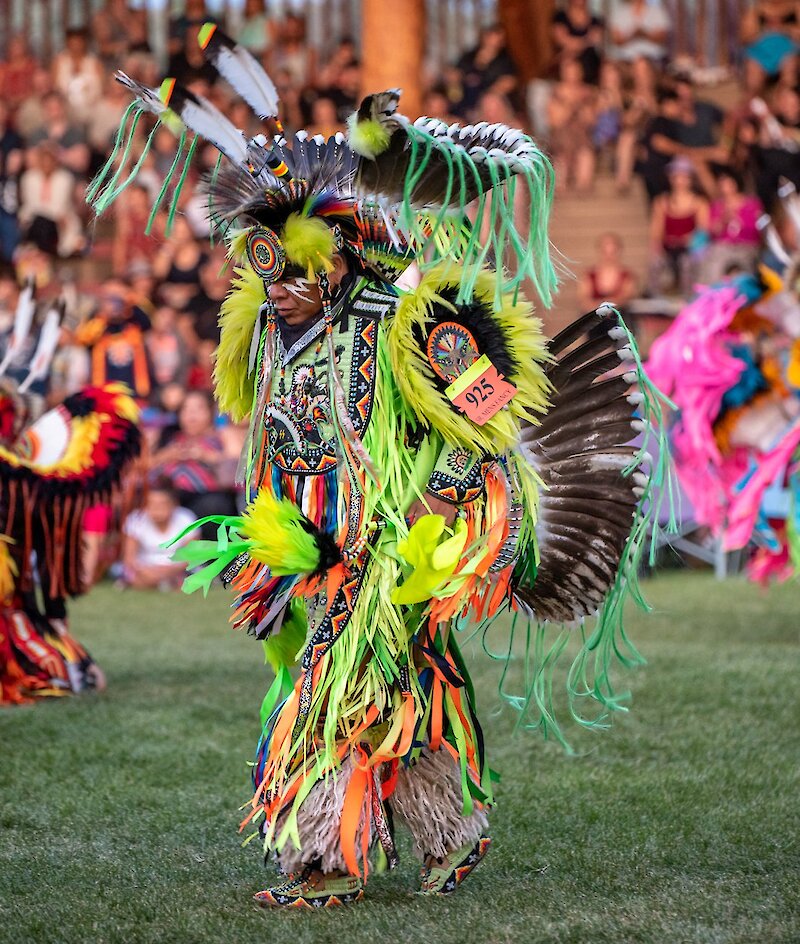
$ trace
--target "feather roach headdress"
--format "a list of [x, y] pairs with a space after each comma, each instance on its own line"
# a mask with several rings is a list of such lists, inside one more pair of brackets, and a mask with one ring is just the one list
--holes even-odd
[[166, 125], [179, 138], [175, 159], [152, 211], [150, 224], [171, 188], [169, 218], [173, 214], [199, 136], [213, 144], [228, 161], [224, 169], [219, 164], [206, 183], [211, 221], [233, 246], [233, 254], [268, 279], [279, 277], [287, 266], [320, 274], [330, 270], [334, 253], [343, 249], [362, 265], [392, 279], [413, 259], [423, 268], [448, 260], [460, 266], [459, 302], [469, 301], [480, 272], [490, 265], [496, 273], [496, 297], [529, 279], [547, 305], [556, 281], [550, 261], [547, 232], [553, 177], [550, 162], [524, 133], [501, 124], [449, 125], [428, 117], [412, 122], [398, 111], [399, 89], [369, 95], [350, 119], [348, 134], [327, 139], [302, 132], [284, 136], [279, 121], [276, 88], [258, 62], [217, 28], [207, 24], [198, 37], [208, 59], [264, 122], [264, 132], [251, 140], [210, 103], [168, 79], [159, 89], [144, 88], [120, 72], [117, 76], [137, 97], [126, 113], [109, 160], [89, 189], [88, 199], [101, 214], [134, 178], [149, 149], [152, 131], [135, 166], [126, 172], [137, 124], [145, 114]]

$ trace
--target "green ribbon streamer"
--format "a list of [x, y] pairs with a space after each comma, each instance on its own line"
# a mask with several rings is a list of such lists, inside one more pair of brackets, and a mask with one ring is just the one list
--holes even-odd
[[187, 153], [186, 159], [171, 202], [165, 229], [165, 235], [168, 236], [171, 231], [179, 200], [186, 178], [198, 144], [199, 137], [195, 136], [190, 143]]
[[138, 104], [135, 100], [129, 104], [123, 115], [116, 134], [113, 147], [108, 159], [93, 180], [87, 187], [86, 196], [87, 203], [91, 204], [93, 199], [106, 179], [112, 167], [121, 146], [127, 124], [131, 114], [138, 108]]
[[260, 721], [262, 732], [266, 727], [268, 722], [278, 704], [282, 703], [292, 692], [294, 685], [290, 671], [286, 666], [282, 666], [278, 671], [272, 684], [263, 699], [260, 710]]
[[176, 152], [170, 167], [166, 175], [149, 216], [147, 224], [145, 228], [145, 234], [150, 235], [152, 227], [159, 209], [179, 163], [184, 150], [187, 134], [187, 128], [183, 127]]

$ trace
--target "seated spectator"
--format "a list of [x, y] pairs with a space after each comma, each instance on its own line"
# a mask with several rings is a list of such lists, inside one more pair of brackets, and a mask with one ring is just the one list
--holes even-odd
[[613, 45], [610, 51], [611, 58], [630, 64], [641, 57], [659, 65], [665, 61], [671, 26], [670, 17], [659, 0], [619, 0], [610, 15], [609, 28]]
[[90, 379], [90, 359], [86, 347], [76, 341], [75, 332], [62, 326], [61, 338], [50, 368], [48, 400], [51, 405], [55, 406], [88, 384]]
[[344, 124], [339, 121], [336, 103], [329, 97], [322, 95], [314, 100], [311, 106], [311, 121], [307, 129], [310, 135], [320, 134], [326, 139], [344, 130]]
[[126, 269], [124, 277], [130, 286], [130, 296], [131, 304], [143, 311], [150, 320], [156, 308], [155, 304], [157, 284], [152, 272], [152, 266], [146, 257], [132, 258]]
[[146, 188], [135, 182], [121, 195], [114, 207], [114, 233], [112, 247], [112, 266], [115, 274], [126, 275], [130, 270], [132, 264], [141, 261], [152, 263], [158, 251], [158, 244], [145, 231], [151, 208], [150, 196]]
[[545, 76], [531, 80], [528, 86], [526, 102], [534, 132], [539, 138], [548, 139], [550, 134], [548, 107], [555, 83], [558, 79], [562, 62], [567, 59], [575, 59], [580, 63], [585, 81], [589, 84], [597, 84], [602, 56], [603, 20], [591, 14], [587, 0], [564, 0], [562, 7], [553, 14], [550, 32], [553, 54]]
[[764, 205], [771, 211], [775, 203], [777, 191], [782, 179], [787, 179], [800, 189], [800, 92], [795, 88], [781, 87], [774, 90], [771, 111], [761, 99], [754, 99], [751, 105], [754, 124], [750, 137], [752, 161], [755, 171], [756, 192]]
[[171, 56], [179, 54], [185, 47], [187, 34], [193, 29], [197, 30], [206, 22], [216, 22], [207, 9], [206, 0], [185, 0], [182, 13], [169, 19], [168, 50]]
[[720, 143], [720, 135], [725, 113], [713, 103], [697, 99], [692, 79], [687, 76], [680, 76], [675, 80], [674, 87], [678, 102], [677, 140], [683, 146], [680, 153], [691, 159], [700, 183], [707, 194], [713, 194], [715, 188], [714, 171], [727, 163], [730, 155], [728, 149]]
[[138, 589], [174, 590], [179, 588], [185, 576], [186, 563], [171, 560], [174, 550], [199, 537], [199, 530], [187, 533], [172, 549], [162, 546], [179, 535], [197, 519], [187, 508], [179, 507], [177, 494], [168, 479], [158, 479], [151, 484], [143, 507], [129, 515], [124, 525], [123, 564], [123, 584]]
[[651, 61], [641, 58], [634, 61], [630, 70], [630, 84], [623, 94], [623, 110], [621, 126], [616, 149], [616, 184], [619, 193], [626, 193], [631, 185], [636, 158], [637, 143], [643, 139], [648, 124], [658, 110], [658, 104], [656, 84], [656, 74]]
[[9, 39], [4, 60], [0, 62], [0, 100], [10, 109], [16, 109], [31, 93], [31, 77], [38, 68], [38, 64], [35, 58], [30, 52], [26, 37], [22, 35], [15, 35]]
[[199, 241], [195, 239], [188, 221], [183, 215], [176, 215], [170, 233], [155, 256], [153, 263], [153, 272], [157, 280], [162, 283], [162, 289], [167, 293], [170, 303], [177, 308], [183, 308], [196, 292], [201, 270], [205, 263], [207, 257]]
[[[151, 457], [152, 478], [167, 477], [177, 491], [182, 505], [194, 512], [199, 518], [215, 514], [235, 514], [236, 508], [234, 494], [235, 468], [227, 455], [224, 442], [215, 428], [213, 398], [210, 393], [195, 390], [187, 393], [178, 413], [178, 429], [166, 437], [161, 448]], [[216, 528], [205, 526], [204, 531], [205, 538], [216, 532]]]
[[519, 125], [519, 117], [508, 97], [488, 91], [479, 99], [478, 110], [487, 123], [499, 123], [514, 126]]
[[657, 197], [669, 189], [667, 169], [671, 162], [682, 150], [678, 140], [680, 106], [675, 90], [664, 90], [659, 94], [658, 110], [645, 125], [645, 129], [637, 149], [636, 171], [643, 179], [648, 198], [651, 202]]
[[[262, 131], [262, 127], [261, 120], [256, 117], [251, 109], [244, 100], [236, 97], [226, 103], [224, 111], [234, 125], [243, 131], [246, 137], [251, 138]], [[219, 157], [219, 151], [215, 152]], [[219, 84], [216, 88], [220, 88]]]
[[45, 102], [49, 94], [53, 91], [52, 76], [48, 69], [39, 66], [34, 68], [28, 79], [28, 88], [25, 96], [15, 113], [15, 128], [25, 141], [30, 143], [45, 127], [47, 119], [45, 113]]
[[718, 281], [734, 266], [745, 271], [752, 271], [761, 242], [761, 235], [757, 224], [765, 210], [758, 197], [745, 194], [742, 179], [733, 171], [725, 170], [720, 173], [717, 183], [717, 197], [710, 205], [709, 232], [711, 244], [705, 255], [703, 281], [712, 284]]
[[192, 297], [185, 307], [186, 312], [191, 316], [194, 329], [198, 339], [218, 343], [219, 339], [218, 317], [220, 307], [230, 288], [231, 268], [223, 247], [216, 247], [203, 262], [199, 274], [200, 287], [196, 294]]
[[195, 357], [187, 376], [187, 389], [213, 393], [214, 389], [213, 373], [214, 367], [214, 358], [218, 341], [210, 339], [201, 339], [196, 343]]
[[170, 57], [168, 64], [168, 74], [173, 77], [181, 84], [188, 87], [193, 91], [198, 92], [194, 87], [195, 83], [200, 82], [205, 83], [209, 86], [213, 85], [217, 78], [217, 73], [214, 67], [207, 59], [198, 41], [199, 32], [202, 26], [202, 22], [198, 24], [193, 23], [187, 26], [184, 32], [182, 45]]
[[267, 0], [245, 0], [242, 22], [237, 35], [237, 42], [258, 58], [262, 58], [272, 44], [278, 28], [277, 23], [270, 18], [267, 12]]
[[602, 19], [592, 14], [587, 0], [565, 0], [562, 8], [554, 13], [551, 28], [551, 35], [556, 66], [565, 58], [578, 60], [581, 64], [585, 81], [590, 84], [596, 84], [599, 78], [602, 53], [604, 23]]
[[184, 385], [177, 383], [164, 385], [158, 392], [157, 407], [164, 417], [163, 429], [169, 428], [173, 433], [177, 428], [177, 417], [186, 394], [186, 389]]
[[17, 216], [19, 205], [19, 182], [24, 160], [24, 143], [20, 137], [10, 126], [7, 106], [0, 97], [0, 261], [11, 262], [19, 241], [19, 228]]
[[267, 54], [266, 59], [267, 68], [270, 73], [285, 72], [288, 76], [290, 83], [298, 92], [316, 84], [317, 70], [318, 65], [316, 50], [308, 43], [306, 17], [299, 13], [289, 13], [284, 16], [279, 24], [274, 44]]
[[696, 264], [707, 242], [709, 223], [709, 202], [697, 193], [692, 164], [685, 158], [677, 158], [668, 166], [669, 191], [657, 197], [653, 203], [651, 222], [651, 257], [649, 281], [649, 289], [652, 295], [661, 294], [664, 271], [671, 273], [673, 280], [672, 289], [677, 288], [683, 296], [688, 296], [693, 286]]
[[178, 317], [176, 311], [168, 305], [161, 304], [153, 312], [151, 329], [146, 335], [146, 343], [154, 379], [154, 393], [157, 398], [161, 389], [172, 384], [180, 384], [185, 385], [188, 367], [187, 353], [178, 329]]
[[55, 146], [59, 166], [68, 169], [76, 176], [81, 177], [87, 173], [90, 155], [83, 131], [69, 119], [65, 100], [59, 92], [53, 91], [45, 96], [42, 102], [44, 123], [41, 129], [33, 134], [27, 143], [33, 146], [46, 142]]
[[162, 123], [156, 130], [151, 145], [150, 153], [153, 157], [155, 171], [162, 181], [167, 175], [174, 160], [176, 148], [175, 135]]
[[144, 335], [150, 328], [150, 321], [141, 309], [132, 304], [129, 284], [123, 278], [113, 278], [104, 284], [100, 298], [100, 305], [94, 317], [80, 328], [77, 334], [78, 340], [90, 349], [91, 369], [91, 381], [95, 386], [111, 382], [121, 382], [126, 384], [138, 400], [145, 401], [150, 397], [153, 387], [153, 380]]
[[185, 384], [175, 383], [158, 388], [150, 405], [144, 408], [141, 413], [143, 438], [147, 448], [147, 455], [152, 455], [159, 449], [168, 436], [173, 434], [177, 428], [177, 415], [186, 394]]
[[510, 96], [517, 87], [517, 78], [514, 64], [506, 48], [506, 39], [504, 29], [498, 23], [482, 29], [477, 46], [463, 55], [458, 61], [451, 75], [459, 91], [452, 108], [459, 116], [471, 118], [481, 96], [488, 92], [506, 96]]
[[74, 195], [74, 179], [67, 169], [59, 166], [57, 147], [50, 142], [44, 142], [32, 151], [30, 166], [21, 176], [19, 185], [20, 193], [19, 219], [25, 239], [49, 255], [68, 257], [81, 251], [85, 244], [81, 223], [76, 211]]
[[743, 15], [741, 26], [741, 38], [744, 45], [744, 71], [745, 87], [750, 94], [761, 94], [768, 80], [777, 78], [789, 60], [796, 60], [800, 51], [797, 34], [800, 26], [797, 0], [758, 0]]
[[[121, 68], [132, 78], [144, 85], [153, 88], [159, 86], [163, 76], [163, 71], [156, 56], [152, 52], [138, 51], [132, 51], [123, 59]], [[117, 68], [121, 67], [117, 64]]]
[[615, 233], [609, 232], [600, 236], [597, 243], [598, 255], [596, 263], [585, 272], [579, 283], [579, 296], [583, 310], [588, 311], [597, 308], [602, 302], [609, 301], [621, 308], [628, 304], [636, 295], [637, 288], [635, 276], [621, 261], [623, 245], [621, 238]]
[[608, 60], [601, 67], [595, 104], [595, 125], [593, 131], [593, 144], [599, 150], [616, 145], [621, 132], [624, 108], [624, 100], [621, 71], [617, 63]]
[[423, 104], [423, 114], [443, 121], [448, 125], [458, 121], [457, 117], [451, 113], [451, 103], [446, 90], [443, 86], [434, 86], [426, 94]]
[[128, 0], [107, 0], [92, 17], [92, 35], [101, 60], [110, 68], [116, 69], [128, 52], [149, 52], [147, 11], [144, 7], [134, 8], [130, 6]]
[[328, 58], [326, 63], [320, 67], [318, 71], [316, 84], [321, 93], [325, 94], [327, 90], [338, 85], [343, 71], [358, 64], [357, 50], [352, 37], [344, 37], [337, 44]]
[[335, 101], [338, 121], [344, 125], [360, 102], [362, 69], [358, 61], [354, 61], [339, 71], [337, 79], [331, 87], [325, 90], [325, 96]]
[[596, 161], [593, 138], [596, 117], [593, 88], [583, 81], [582, 68], [577, 60], [564, 59], [560, 68], [560, 80], [554, 88], [548, 107], [548, 122], [550, 129], [550, 148], [556, 172], [556, 186], [563, 189], [569, 187], [573, 182], [579, 193], [588, 193], [592, 187]]
[[54, 88], [63, 96], [71, 119], [77, 124], [85, 126], [95, 106], [99, 101], [103, 92], [104, 74], [100, 61], [88, 48], [88, 32], [83, 29], [67, 29], [65, 37], [65, 49], [57, 54], [53, 62], [53, 76]]
[[[303, 99], [300, 88], [296, 86], [290, 72], [285, 69], [270, 69], [269, 73], [275, 84], [279, 99], [279, 116], [285, 128], [292, 130], [299, 130], [303, 125], [304, 120], [303, 113]], [[328, 94], [332, 95], [331, 91], [327, 90]], [[268, 53], [267, 62], [270, 57]]]

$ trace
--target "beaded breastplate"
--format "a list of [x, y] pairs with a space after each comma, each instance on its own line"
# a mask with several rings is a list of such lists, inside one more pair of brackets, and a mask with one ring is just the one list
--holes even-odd
[[[335, 468], [338, 462], [331, 412], [331, 392], [329, 388], [328, 361], [324, 321], [318, 321], [287, 351], [279, 341], [270, 401], [265, 417], [269, 439], [269, 461], [285, 472], [303, 475], [323, 474]], [[334, 326], [334, 344], [337, 367], [343, 382], [350, 418], [357, 434], [362, 438], [371, 417], [375, 388], [379, 321], [392, 311], [398, 298], [381, 286], [363, 282], [339, 308]]]

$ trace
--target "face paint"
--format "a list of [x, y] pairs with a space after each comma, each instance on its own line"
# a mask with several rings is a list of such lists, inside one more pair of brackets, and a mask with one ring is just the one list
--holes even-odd
[[311, 293], [315, 283], [308, 279], [300, 277], [291, 279], [284, 280], [282, 284], [285, 291], [301, 301], [311, 301], [312, 297]]

